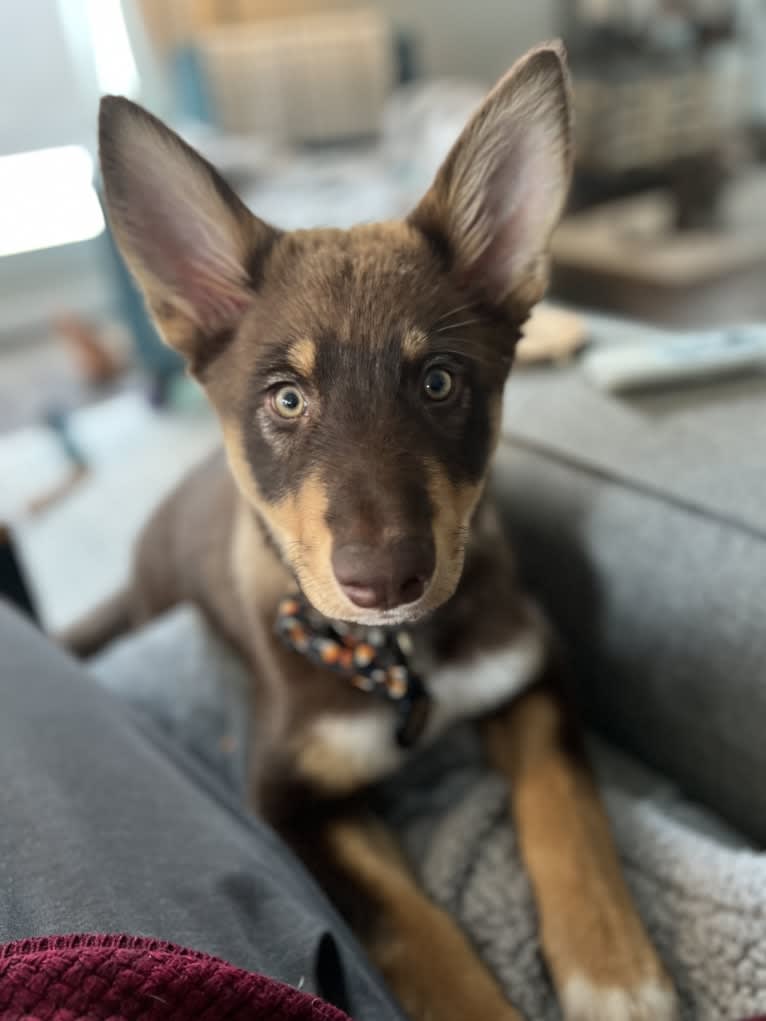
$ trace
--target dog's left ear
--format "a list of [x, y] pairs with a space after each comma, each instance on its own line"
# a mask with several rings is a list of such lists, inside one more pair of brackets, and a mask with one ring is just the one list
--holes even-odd
[[489, 304], [523, 315], [543, 294], [547, 281], [547, 246], [563, 210], [570, 182], [573, 152], [571, 94], [564, 50], [560, 43], [550, 43], [533, 50], [519, 60], [499, 82], [468, 123], [439, 170], [433, 184], [409, 219], [446, 252], [450, 263], [462, 282], [476, 290]]

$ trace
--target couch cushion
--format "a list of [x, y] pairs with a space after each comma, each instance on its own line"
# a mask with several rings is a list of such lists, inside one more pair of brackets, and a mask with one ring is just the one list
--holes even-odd
[[[576, 360], [570, 367], [522, 369], [515, 372], [508, 387], [503, 420], [503, 434], [515, 443], [527, 445], [604, 475], [720, 519], [730, 519], [732, 524], [758, 533], [766, 541], [766, 374], [681, 389], [615, 396], [597, 389], [585, 379]], [[657, 332], [648, 327], [597, 316], [588, 317], [593, 344], [651, 343]]]
[[[586, 706], [600, 730], [679, 780], [692, 795], [707, 802], [757, 840], [766, 841], [766, 639], [766, 377], [659, 395], [626, 398], [607, 395], [589, 387], [576, 367], [522, 372], [510, 382], [496, 480], [528, 584], [538, 592], [572, 650]], [[631, 331], [623, 324], [595, 320], [596, 335], [626, 337]]]

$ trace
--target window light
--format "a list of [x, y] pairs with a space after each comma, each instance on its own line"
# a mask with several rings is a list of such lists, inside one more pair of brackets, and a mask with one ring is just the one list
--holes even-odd
[[86, 0], [86, 15], [88, 20], [93, 54], [99, 86], [102, 93], [112, 93], [132, 96], [136, 94], [138, 83], [138, 74], [124, 17], [121, 0]]
[[94, 238], [104, 230], [104, 219], [92, 182], [93, 162], [87, 150], [80, 146], [71, 145], [8, 155], [0, 158], [0, 257], [63, 245]]

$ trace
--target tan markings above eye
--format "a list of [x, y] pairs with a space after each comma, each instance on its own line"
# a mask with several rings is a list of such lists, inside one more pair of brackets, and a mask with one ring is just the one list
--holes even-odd
[[402, 351], [405, 358], [415, 361], [421, 358], [427, 353], [428, 345], [428, 336], [422, 331], [416, 328], [412, 328], [405, 333], [402, 339]]
[[451, 394], [454, 386], [454, 382], [452, 374], [444, 368], [432, 368], [427, 372], [423, 381], [423, 387], [426, 394], [432, 401], [443, 401]]
[[270, 404], [276, 414], [285, 419], [296, 419], [305, 414], [307, 403], [301, 391], [296, 385], [286, 384], [273, 389], [270, 395]]
[[304, 338], [293, 343], [290, 347], [288, 353], [288, 359], [295, 371], [305, 378], [310, 377], [314, 371], [316, 360], [316, 344], [310, 338]]

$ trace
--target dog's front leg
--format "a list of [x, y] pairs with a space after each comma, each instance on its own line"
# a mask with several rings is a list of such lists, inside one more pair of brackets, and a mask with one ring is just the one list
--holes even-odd
[[[265, 812], [274, 826], [300, 856], [359, 938], [411, 1021], [522, 1021], [453, 919], [430, 900], [420, 888], [390, 831], [379, 821], [362, 810], [342, 810], [336, 815], [331, 811], [315, 814], [308, 826], [295, 812]], [[298, 803], [287, 791], [278, 800], [284, 804], [285, 798]]]
[[508, 779], [519, 844], [536, 897], [539, 912], [542, 948], [558, 993], [566, 1021], [669, 1021], [678, 1017], [675, 994], [637, 914], [624, 880], [608, 823], [582, 749], [576, 726], [567, 718], [564, 703], [555, 687], [545, 683], [535, 686], [498, 714], [486, 719], [484, 726], [490, 760]]
[[424, 894], [406, 863], [393, 837], [380, 822], [358, 817], [348, 817], [326, 823], [324, 845], [331, 858], [332, 866], [345, 886], [344, 894], [367, 906], [363, 923], [354, 925], [369, 954], [413, 1021], [522, 1021], [453, 919]]

